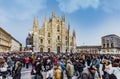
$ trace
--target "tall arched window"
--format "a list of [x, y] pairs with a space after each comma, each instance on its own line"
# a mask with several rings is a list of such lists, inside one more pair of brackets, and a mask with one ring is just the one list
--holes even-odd
[[48, 52], [50, 52], [50, 48], [48, 48]]
[[111, 43], [111, 48], [115, 47], [114, 46], [114, 43]]
[[40, 52], [43, 52], [43, 48], [40, 48]]
[[43, 43], [43, 39], [41, 39], [41, 43]]
[[50, 37], [50, 33], [48, 33], [48, 37]]
[[60, 36], [58, 36], [58, 40], [60, 40]]
[[68, 39], [66, 35], [65, 41], [66, 40]]
[[107, 43], [107, 48], [109, 48], [109, 43]]
[[60, 53], [60, 46], [57, 46], [57, 53]]
[[48, 44], [50, 44], [50, 40], [48, 40]]
[[103, 48], [105, 48], [105, 44], [103, 44]]
[[57, 28], [57, 32], [60, 32], [60, 26], [58, 24]]

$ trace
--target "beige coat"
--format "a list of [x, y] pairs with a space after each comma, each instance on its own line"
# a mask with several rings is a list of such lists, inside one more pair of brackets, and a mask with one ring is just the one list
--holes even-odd
[[73, 76], [74, 74], [74, 68], [73, 64], [68, 63], [66, 68], [66, 72], [67, 76]]
[[62, 69], [58, 68], [54, 71], [54, 79], [61, 79], [61, 70]]

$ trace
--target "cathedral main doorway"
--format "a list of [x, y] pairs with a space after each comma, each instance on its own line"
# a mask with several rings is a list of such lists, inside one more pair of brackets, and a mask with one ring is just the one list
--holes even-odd
[[43, 48], [40, 48], [40, 52], [43, 52]]
[[60, 53], [60, 46], [57, 46], [57, 53]]
[[50, 52], [50, 48], [48, 48], [48, 52]]

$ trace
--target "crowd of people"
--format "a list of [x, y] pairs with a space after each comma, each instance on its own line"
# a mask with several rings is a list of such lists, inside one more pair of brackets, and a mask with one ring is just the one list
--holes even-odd
[[[52, 53], [36, 53], [32, 54], [29, 52], [25, 53], [25, 52], [23, 53], [1, 53], [0, 56], [0, 76], [4, 77], [2, 78], [6, 77], [6, 75], [12, 76], [13, 79], [21, 79], [21, 72], [22, 68], [24, 68], [29, 69], [31, 66], [31, 75], [34, 75], [34, 79], [43, 79], [44, 75], [43, 72], [45, 72], [45, 79], [65, 79], [65, 75], [67, 79], [74, 79], [76, 76], [76, 79], [120, 79], [120, 55], [110, 54], [103, 55], [101, 54], [89, 54], [71, 53], [56, 53], [58, 54]], [[101, 67], [103, 68], [100, 68]]]

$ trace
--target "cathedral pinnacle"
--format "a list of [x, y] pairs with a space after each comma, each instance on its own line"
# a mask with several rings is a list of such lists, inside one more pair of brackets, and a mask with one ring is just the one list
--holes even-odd
[[65, 22], [65, 15], [62, 16], [62, 21]]
[[35, 16], [34, 18], [33, 27], [34, 30], [37, 30], [38, 28], [38, 20]]
[[73, 32], [73, 36], [76, 37], [76, 33], [74, 29]]
[[33, 26], [37, 26], [38, 25], [38, 21], [36, 17], [34, 17], [34, 21]]
[[57, 16], [55, 15], [55, 11], [52, 11], [52, 17], [53, 17]]
[[68, 30], [70, 30], [70, 23], [68, 23]]

